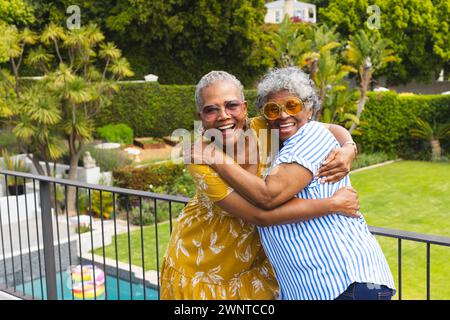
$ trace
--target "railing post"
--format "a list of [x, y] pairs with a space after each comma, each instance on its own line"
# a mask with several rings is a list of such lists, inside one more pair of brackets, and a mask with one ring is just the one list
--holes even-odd
[[45, 275], [46, 280], [47, 296], [47, 300], [57, 300], [57, 292], [56, 275], [54, 246], [53, 231], [51, 209], [51, 194], [50, 183], [45, 181], [39, 181], [40, 202], [41, 210], [43, 238], [44, 253]]

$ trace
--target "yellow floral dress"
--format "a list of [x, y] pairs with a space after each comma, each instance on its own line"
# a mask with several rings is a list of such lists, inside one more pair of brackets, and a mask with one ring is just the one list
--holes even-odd
[[215, 202], [222, 200], [233, 191], [212, 168], [206, 165], [189, 165], [188, 168], [197, 186], [197, 193], [189, 202], [181, 213], [175, 226], [166, 252], [163, 260], [161, 272], [161, 299], [211, 299], [215, 300], [226, 299], [276, 299], [278, 291], [278, 286], [271, 266], [265, 254], [255, 225], [250, 224], [223, 211]]

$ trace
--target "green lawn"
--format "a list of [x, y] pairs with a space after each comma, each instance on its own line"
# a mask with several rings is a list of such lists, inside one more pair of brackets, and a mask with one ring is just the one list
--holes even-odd
[[[130, 232], [130, 240], [131, 258], [132, 264], [142, 267], [142, 248], [141, 243], [144, 244], [144, 256], [145, 270], [156, 270], [156, 245], [155, 228], [153, 224], [152, 226], [143, 227], [143, 241], [141, 242], [141, 233], [140, 229], [135, 231]], [[158, 223], [158, 252], [160, 267], [170, 236], [169, 234], [170, 226], [168, 222]], [[127, 233], [117, 236], [118, 260], [125, 263], [129, 263], [128, 237]], [[114, 239], [111, 245], [105, 247], [105, 253], [106, 257], [116, 260], [115, 240]], [[95, 253], [102, 256], [103, 252], [101, 248], [94, 251]]]
[[[377, 168], [351, 174], [351, 182], [360, 194], [361, 208], [369, 225], [404, 230], [450, 237], [450, 219], [445, 219], [450, 210], [450, 163], [438, 163], [402, 161]], [[404, 299], [424, 299], [426, 295], [426, 248], [425, 244], [403, 241], [402, 294]], [[450, 247], [431, 246], [431, 299], [450, 299]], [[144, 240], [145, 270], [156, 269], [156, 249], [154, 226], [144, 227]], [[388, 260], [395, 279], [397, 282], [397, 240], [381, 237], [377, 237]], [[141, 231], [132, 232], [131, 241], [132, 263], [142, 267], [141, 252]], [[158, 226], [159, 250], [160, 264], [169, 238], [169, 223], [163, 223]], [[118, 236], [119, 260], [128, 263], [128, 238], [126, 234]], [[115, 248], [114, 243], [106, 248], [106, 255], [115, 260]], [[97, 250], [96, 254], [102, 254], [102, 250]]]
[[[450, 237], [450, 181], [450, 164], [412, 161], [403, 161], [377, 168], [351, 174], [351, 182], [360, 194], [361, 209], [369, 225]], [[402, 249], [402, 299], [426, 299], [426, 245], [403, 240]], [[450, 247], [444, 247], [431, 245], [431, 299], [450, 299]], [[396, 281], [398, 277], [397, 260], [397, 240], [381, 237], [377, 237], [388, 260]]]

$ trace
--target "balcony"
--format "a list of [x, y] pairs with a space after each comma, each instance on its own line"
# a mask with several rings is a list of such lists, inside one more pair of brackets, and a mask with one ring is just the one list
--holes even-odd
[[[97, 299], [116, 300], [156, 300], [160, 298], [159, 277], [161, 258], [165, 250], [162, 240], [170, 236], [176, 215], [189, 199], [187, 198], [119, 188], [94, 185], [68, 180], [8, 171], [0, 171], [0, 183], [5, 186], [10, 185], [14, 188], [5, 188], [5, 196], [0, 198], [0, 299], [11, 297], [22, 299], [71, 300]], [[370, 226], [371, 233], [378, 236], [397, 239], [398, 258], [397, 263], [397, 298], [402, 300], [402, 247], [405, 242], [419, 242], [426, 244], [426, 299], [432, 299], [431, 276], [431, 246], [450, 247], [450, 238]], [[67, 200], [70, 187], [75, 192], [76, 210], [69, 214]], [[89, 215], [81, 215], [80, 210], [80, 194], [87, 196]], [[150, 207], [153, 217], [151, 226], [143, 227], [142, 223]], [[158, 216], [168, 213], [169, 219], [167, 223], [158, 223]], [[104, 213], [107, 206], [112, 216], [107, 219]], [[19, 186], [25, 190], [25, 194], [18, 195]], [[140, 221], [137, 226], [131, 224], [132, 219]], [[99, 217], [93, 217], [94, 211], [100, 212]]]

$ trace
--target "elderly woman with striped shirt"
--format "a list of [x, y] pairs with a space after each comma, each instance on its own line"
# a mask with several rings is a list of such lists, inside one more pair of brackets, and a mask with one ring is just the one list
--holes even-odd
[[[260, 237], [267, 255], [275, 271], [282, 299], [348, 299], [352, 300], [391, 299], [395, 291], [392, 275], [381, 248], [369, 230], [363, 217], [356, 219], [336, 214], [332, 214], [309, 220], [288, 224], [259, 227]], [[223, 159], [224, 154], [217, 157], [218, 151], [210, 155], [208, 161], [224, 180], [240, 194], [259, 207], [266, 209], [274, 208], [295, 197], [303, 199], [321, 199], [331, 197], [340, 187], [351, 186], [348, 175], [336, 183], [321, 182], [317, 176], [318, 171], [324, 161], [333, 149], [338, 148], [339, 144], [330, 132], [316, 122], [311, 120], [312, 111], [319, 105], [314, 85], [307, 75], [296, 67], [271, 70], [258, 85], [257, 107], [265, 118], [269, 128], [278, 130], [280, 142], [280, 149], [265, 179], [258, 178], [234, 163], [227, 162], [215, 163], [215, 159]]]

